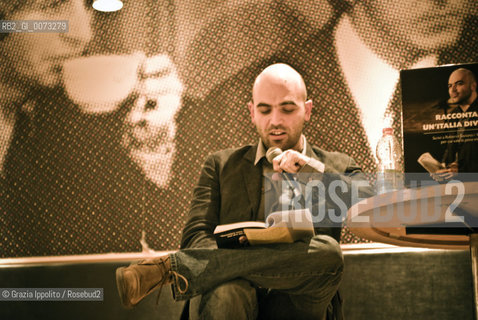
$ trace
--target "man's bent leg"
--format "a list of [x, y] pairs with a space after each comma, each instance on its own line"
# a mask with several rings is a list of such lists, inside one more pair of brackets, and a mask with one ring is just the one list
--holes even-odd
[[199, 294], [207, 292], [221, 284], [239, 278], [243, 278], [253, 282], [256, 286], [278, 290], [288, 294], [296, 307], [305, 312], [310, 312], [320, 318], [324, 313], [340, 282], [343, 268], [343, 259], [339, 244], [332, 238], [325, 235], [318, 235], [305, 242], [297, 242], [290, 244], [278, 244], [259, 246], [253, 246], [241, 249], [185, 249], [171, 255], [171, 263], [172, 269], [186, 278], [190, 282], [186, 293], [181, 294], [175, 284], [174, 288], [175, 296], [177, 300], [187, 299]]
[[256, 319], [258, 312], [256, 290], [249, 281], [242, 279], [237, 279], [224, 283], [202, 295], [194, 297], [190, 301], [190, 320], [207, 319], [215, 320], [226, 319]]
[[[308, 312], [304, 312], [302, 309], [298, 309], [291, 300], [289, 294], [284, 293], [277, 290], [271, 290], [265, 294], [258, 299], [259, 307], [259, 313], [257, 319], [266, 320], [278, 320], [287, 319], [302, 320], [306, 319], [323, 320], [315, 315], [309, 315]], [[326, 319], [325, 314], [323, 319]]]
[[[296, 262], [296, 266], [300, 264], [298, 268], [293, 266], [281, 268], [267, 272], [254, 272], [245, 277], [261, 287], [273, 289], [272, 293], [277, 292], [278, 297], [282, 294], [287, 294], [294, 308], [292, 308], [293, 312], [297, 312], [294, 318], [299, 319], [320, 319], [324, 317], [328, 306], [331, 300], [338, 288], [342, 277], [343, 267], [343, 260], [339, 245], [336, 241], [327, 236], [317, 236], [310, 239], [308, 256]], [[280, 311], [281, 307], [288, 308], [288, 304], [285, 300], [278, 308]], [[276, 312], [277, 315], [286, 314], [292, 310], [284, 310], [281, 312]], [[275, 317], [278, 319], [285, 319], [288, 317]], [[334, 258], [334, 250], [337, 256]]]

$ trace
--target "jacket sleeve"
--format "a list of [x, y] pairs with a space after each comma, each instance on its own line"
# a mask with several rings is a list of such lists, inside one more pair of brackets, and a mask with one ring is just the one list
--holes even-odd
[[219, 218], [220, 204], [221, 199], [219, 187], [219, 180], [218, 167], [214, 155], [210, 155], [203, 166], [198, 183], [195, 188], [193, 193], [193, 197], [189, 211], [188, 219], [182, 233], [181, 248], [217, 248], [216, 242], [213, 233], [214, 229], [218, 223]]
[[345, 159], [346, 160], [342, 162], [347, 164], [344, 169], [326, 165], [325, 170], [326, 180], [329, 185], [334, 181], [344, 181], [348, 187], [343, 197], [345, 203], [348, 209], [358, 201], [373, 196], [375, 193], [367, 178], [361, 169], [352, 157], [344, 155]]
[[314, 221], [314, 226], [317, 234], [326, 234], [330, 235], [339, 241], [342, 224], [346, 217], [348, 209], [356, 202], [373, 195], [374, 191], [361, 169], [352, 158], [344, 154], [338, 153], [327, 153], [327, 156], [322, 158], [324, 161], [324, 173], [312, 173], [308, 178], [317, 182], [323, 187], [322, 191], [306, 193], [307, 202], [307, 206], [311, 211]]
[[301, 180], [307, 181], [307, 179], [315, 178], [322, 181], [328, 187], [340, 184], [345, 184], [347, 190], [342, 197], [348, 209], [357, 201], [374, 195], [374, 191], [365, 175], [360, 167], [353, 158], [345, 154], [336, 152], [327, 152], [319, 151], [322, 162], [315, 160], [321, 164], [321, 170], [320, 171], [316, 169], [317, 165], [307, 165], [307, 168], [301, 172], [303, 176]]

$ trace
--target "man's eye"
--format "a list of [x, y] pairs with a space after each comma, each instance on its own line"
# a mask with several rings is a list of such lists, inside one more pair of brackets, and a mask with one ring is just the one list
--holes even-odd
[[270, 108], [259, 108], [258, 111], [262, 114], [268, 114], [270, 112]]
[[282, 106], [281, 110], [282, 112], [287, 114], [290, 113], [294, 112], [297, 108], [297, 106], [293, 104], [288, 104], [290, 105], [286, 105]]

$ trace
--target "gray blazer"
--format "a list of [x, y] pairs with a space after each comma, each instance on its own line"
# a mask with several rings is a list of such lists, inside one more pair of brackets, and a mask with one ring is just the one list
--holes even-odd
[[[254, 165], [257, 148], [257, 144], [234, 149], [228, 149], [217, 152], [209, 156], [203, 166], [199, 181], [194, 191], [187, 223], [183, 230], [181, 248], [196, 247], [217, 247], [213, 235], [214, 228], [219, 224], [225, 224], [246, 221], [257, 220], [261, 195], [262, 180], [262, 165]], [[361, 170], [352, 158], [342, 153], [325, 151], [307, 144], [307, 155], [325, 164], [324, 174], [319, 174], [325, 185], [334, 180], [339, 179], [350, 185], [353, 180], [366, 180]], [[339, 242], [341, 224], [332, 228], [316, 228], [316, 232], [328, 234], [332, 236]], [[360, 196], [364, 198], [373, 194], [371, 187], [360, 189]], [[344, 194], [342, 198], [348, 207], [352, 204], [348, 194]], [[327, 196], [326, 209], [336, 206]]]

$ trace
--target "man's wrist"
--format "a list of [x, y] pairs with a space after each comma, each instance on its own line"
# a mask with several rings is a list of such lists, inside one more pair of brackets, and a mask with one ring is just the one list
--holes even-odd
[[309, 171], [313, 171], [321, 173], [324, 173], [325, 169], [325, 164], [320, 161], [311, 157], [307, 157], [309, 158], [305, 165], [304, 165], [300, 171], [309, 172]]

